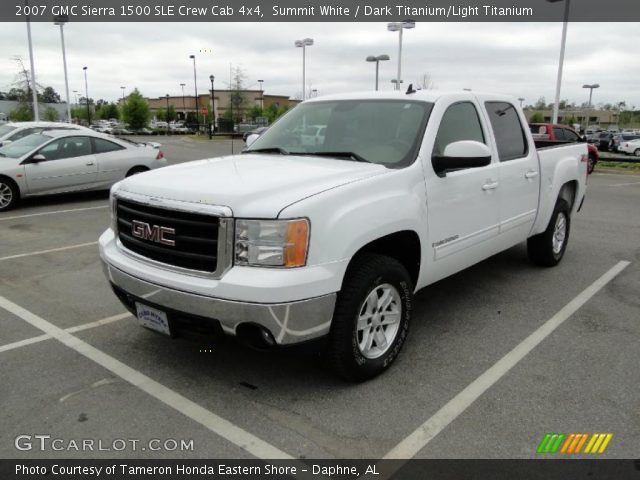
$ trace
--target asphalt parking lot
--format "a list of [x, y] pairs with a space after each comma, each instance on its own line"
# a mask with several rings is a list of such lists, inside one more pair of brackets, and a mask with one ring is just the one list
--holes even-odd
[[[106, 193], [66, 195], [27, 201], [17, 210], [0, 214], [0, 333], [2, 458], [242, 458], [286, 456], [297, 458], [379, 458], [386, 455], [425, 458], [534, 458], [538, 444], [546, 432], [610, 432], [614, 434], [603, 458], [635, 458], [640, 440], [640, 348], [640, 208], [640, 175], [597, 174], [590, 176], [588, 195], [582, 211], [573, 220], [569, 247], [561, 265], [545, 270], [529, 264], [522, 244], [421, 291], [416, 297], [410, 336], [398, 361], [387, 373], [365, 384], [348, 384], [330, 375], [315, 356], [296, 352], [256, 352], [228, 340], [200, 338], [170, 340], [139, 327], [112, 294], [99, 264], [96, 241], [109, 222]], [[16, 449], [15, 437], [38, 434], [67, 440], [91, 438], [111, 446], [114, 439], [137, 439], [139, 448], [87, 452]], [[230, 141], [210, 142], [171, 137], [159, 140], [170, 163], [230, 153]], [[144, 447], [150, 439], [192, 440], [192, 450], [153, 451]], [[558, 327], [535, 343], [528, 339], [552, 319]], [[507, 355], [524, 344], [526, 348], [516, 360]]]

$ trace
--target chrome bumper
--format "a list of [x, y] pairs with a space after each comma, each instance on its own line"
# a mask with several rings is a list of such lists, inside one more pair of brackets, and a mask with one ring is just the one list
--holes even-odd
[[105, 274], [112, 284], [134, 297], [149, 301], [149, 303], [172, 310], [218, 321], [226, 333], [235, 335], [238, 325], [247, 323], [260, 325], [270, 331], [277, 344], [284, 345], [299, 343], [329, 334], [336, 298], [335, 293], [309, 299], [287, 303], [270, 304], [250, 303], [219, 299], [185, 292], [150, 283], [130, 275], [102, 261]]

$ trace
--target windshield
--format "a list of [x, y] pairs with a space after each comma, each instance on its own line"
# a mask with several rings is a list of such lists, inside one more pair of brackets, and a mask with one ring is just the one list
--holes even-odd
[[423, 133], [433, 104], [424, 102], [404, 100], [351, 100], [316, 102], [302, 104], [293, 109], [272, 126], [248, 148], [245, 152], [258, 152], [288, 154], [317, 155], [375, 163], [394, 168], [407, 166], [415, 160]]
[[2, 125], [4, 126], [0, 126], [0, 138], [4, 137], [6, 135], [16, 129], [17, 127], [9, 125]]
[[32, 134], [25, 137], [1, 148], [0, 149], [0, 157], [19, 158], [35, 149], [53, 138], [41, 133], [36, 134]]

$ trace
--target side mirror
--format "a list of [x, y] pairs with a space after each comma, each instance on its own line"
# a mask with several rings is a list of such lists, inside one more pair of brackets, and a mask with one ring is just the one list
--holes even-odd
[[40, 162], [45, 161], [47, 160], [45, 156], [41, 154], [36, 154], [21, 163], [23, 164], [36, 164]]
[[432, 156], [432, 164], [435, 172], [438, 176], [443, 177], [449, 172], [458, 170], [488, 166], [491, 162], [491, 151], [487, 145], [476, 141], [465, 140], [452, 143], [446, 146], [443, 155], [436, 155]]
[[252, 134], [247, 137], [246, 144], [247, 147], [251, 146], [259, 137], [259, 135], [257, 134]]

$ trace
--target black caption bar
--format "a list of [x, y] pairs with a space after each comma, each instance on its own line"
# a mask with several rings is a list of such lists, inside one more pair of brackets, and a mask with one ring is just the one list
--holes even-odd
[[[331, 0], [98, 0], [1, 0], [0, 5], [0, 22], [25, 21], [28, 16], [31, 21], [50, 22], [54, 16], [62, 15], [68, 17], [70, 21], [93, 22], [344, 22], [382, 22], [410, 19], [421, 22], [544, 22], [565, 20], [565, 0]], [[640, 2], [636, 0], [572, 0], [568, 20], [575, 22], [632, 22], [640, 20]]]
[[327, 480], [385, 480], [389, 479], [416, 480], [514, 480], [557, 480], [578, 479], [601, 480], [640, 480], [640, 463], [636, 460], [589, 460], [583, 459], [561, 460], [337, 460], [276, 460], [272, 461], [248, 460], [141, 460], [114, 459], [110, 460], [0, 460], [0, 479], [9, 480], [43, 478], [73, 480], [98, 479], [129, 480], [149, 479], [160, 480], [175, 480], [187, 478], [191, 480], [207, 480], [222, 478], [238, 480], [282, 479]]

